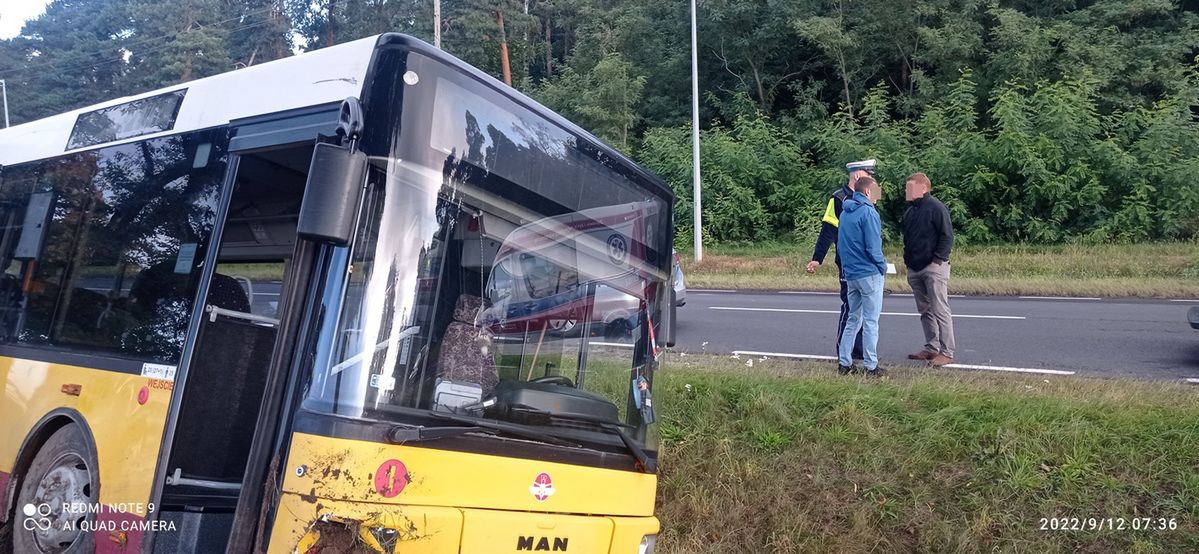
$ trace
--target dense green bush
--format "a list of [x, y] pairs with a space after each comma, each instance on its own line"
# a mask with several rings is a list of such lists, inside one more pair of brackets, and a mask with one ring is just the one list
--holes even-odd
[[[844, 180], [843, 163], [856, 159], [876, 157], [885, 192], [882, 208], [892, 236], [903, 209], [903, 178], [915, 171], [925, 171], [934, 183], [934, 194], [948, 204], [963, 242], [1017, 241], [1038, 243], [1185, 240], [1199, 237], [1199, 133], [1190, 106], [1199, 105], [1199, 82], [1193, 70], [1183, 93], [1137, 109], [1100, 115], [1095, 80], [1086, 74], [1064, 81], [1027, 83], [1008, 81], [995, 88], [982, 113], [973, 74], [966, 70], [947, 92], [915, 118], [895, 118], [891, 95], [881, 85], [869, 91], [856, 115], [843, 111], [813, 122], [773, 123], [760, 114], [742, 115], [729, 127], [716, 125], [703, 133], [701, 150], [704, 193], [704, 230], [707, 237], [718, 242], [752, 241], [794, 234], [809, 235], [816, 230], [826, 196]], [[691, 168], [689, 128], [650, 129], [638, 153], [638, 158], [669, 181], [679, 195], [677, 223], [681, 242], [691, 240]]]

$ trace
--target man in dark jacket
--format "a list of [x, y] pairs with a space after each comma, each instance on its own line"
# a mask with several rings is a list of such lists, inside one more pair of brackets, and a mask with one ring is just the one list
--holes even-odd
[[931, 195], [931, 182], [925, 173], [915, 173], [907, 178], [905, 188], [908, 205], [902, 220], [904, 239], [904, 261], [907, 268], [907, 275], [921, 320], [926, 343], [922, 351], [909, 355], [909, 359], [929, 361], [933, 366], [942, 366], [953, 362], [955, 347], [952, 316], [948, 300], [948, 283], [950, 276], [950, 257], [954, 235], [949, 211], [943, 203]]
[[[807, 264], [806, 271], [813, 275], [826, 258], [829, 247], [837, 244], [838, 238], [839, 219], [842, 214], [844, 201], [852, 197], [854, 192], [851, 186], [857, 179], [874, 175], [876, 161], [871, 159], [862, 161], [852, 162], [846, 165], [849, 177], [845, 184], [832, 193], [822, 218], [821, 232], [817, 240], [811, 261]], [[839, 353], [841, 339], [848, 317], [847, 283], [842, 271], [841, 253], [839, 248], [835, 256], [840, 284], [840, 296], [841, 304], [836, 337], [836, 348]], [[852, 355], [854, 360], [863, 360], [862, 343], [862, 333], [856, 334]]]
[[850, 342], [855, 334], [861, 333], [863, 338], [863, 364], [868, 376], [883, 376], [885, 371], [878, 367], [877, 346], [879, 335], [879, 321], [883, 299], [883, 287], [887, 264], [883, 256], [881, 219], [874, 206], [881, 196], [881, 189], [872, 177], [861, 177], [854, 183], [855, 195], [845, 201], [838, 234], [838, 252], [841, 256], [843, 276], [847, 283], [849, 312], [847, 322], [841, 339], [838, 357], [840, 374], [846, 374], [853, 371]]

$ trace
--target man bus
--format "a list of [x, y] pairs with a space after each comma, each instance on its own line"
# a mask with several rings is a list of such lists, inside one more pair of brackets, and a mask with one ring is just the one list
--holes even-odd
[[[0, 130], [0, 523], [0, 550], [27, 553], [128, 552], [652, 552], [659, 526], [653, 515], [658, 447], [651, 394], [660, 344], [672, 326], [671, 252], [673, 195], [660, 180], [589, 134], [496, 80], [413, 38], [389, 33]], [[620, 272], [582, 261], [615, 259], [604, 241], [572, 240], [554, 245], [553, 265], [586, 295], [607, 285], [637, 299], [627, 341], [613, 344], [537, 331], [525, 313], [494, 315], [496, 265], [521, 262], [508, 237], [549, 221], [590, 220], [589, 236], [604, 234], [600, 212], [643, 206], [608, 234], [621, 237]]]

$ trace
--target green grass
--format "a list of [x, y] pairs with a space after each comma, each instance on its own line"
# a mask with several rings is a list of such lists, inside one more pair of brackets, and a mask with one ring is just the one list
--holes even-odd
[[[1199, 243], [1168, 243], [1147, 245], [1055, 246], [984, 246], [955, 248], [952, 259], [951, 292], [958, 294], [1186, 298], [1199, 298]], [[803, 271], [813, 252], [810, 244], [769, 243], [749, 246], [717, 246], [706, 249], [704, 262], [695, 265], [690, 252], [681, 252], [688, 286], [694, 288], [726, 288], [833, 291], [838, 288], [832, 252], [815, 276]], [[894, 292], [910, 292], [900, 249], [888, 246], [885, 256], [898, 267], [899, 275], [887, 276], [887, 289]]]
[[[661, 553], [859, 552], [1199, 552], [1199, 389], [1172, 383], [990, 374], [899, 368], [884, 382], [835, 375], [832, 365], [755, 359], [752, 371], [744, 366], [751, 359], [673, 354], [655, 382], [663, 438], [658, 513], [663, 525], [659, 547]], [[1040, 517], [1176, 518], [1175, 531], [1041, 531]]]

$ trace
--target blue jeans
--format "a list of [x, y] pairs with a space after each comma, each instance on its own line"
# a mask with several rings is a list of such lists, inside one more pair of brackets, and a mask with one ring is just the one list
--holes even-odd
[[843, 367], [852, 365], [852, 352], [854, 344], [854, 336], [862, 330], [862, 346], [864, 365], [867, 370], [874, 370], [878, 367], [877, 350], [879, 331], [879, 320], [882, 306], [884, 277], [880, 274], [859, 279], [848, 281], [848, 300], [849, 310], [848, 319], [841, 338], [839, 353], [839, 362]]

